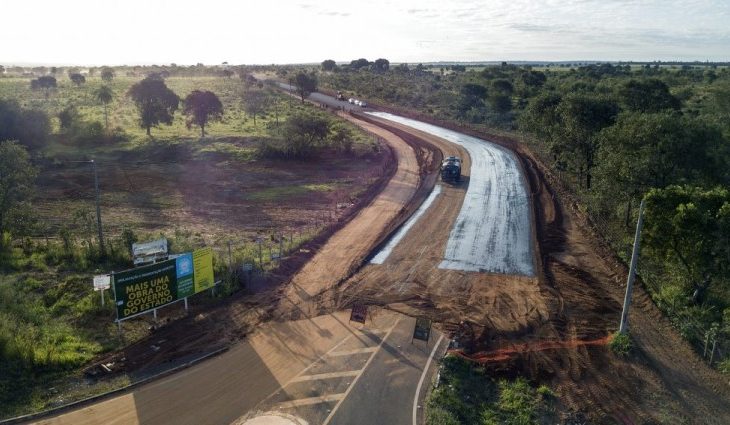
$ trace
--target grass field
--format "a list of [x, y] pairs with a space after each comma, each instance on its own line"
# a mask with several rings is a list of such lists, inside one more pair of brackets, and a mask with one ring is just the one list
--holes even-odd
[[[87, 83], [77, 88], [65, 75], [59, 78], [59, 88], [46, 99], [42, 92], [31, 91], [29, 78], [0, 78], [0, 99], [15, 99], [24, 107], [42, 110], [52, 118], [53, 132], [47, 145], [31, 154], [39, 169], [33, 208], [39, 218], [34, 237], [19, 241], [0, 263], [0, 417], [42, 409], [94, 390], [86, 385], [80, 369], [95, 357], [149, 334], [146, 317], [125, 323], [125, 342], [118, 340], [112, 306], [99, 307], [99, 295], [90, 289], [93, 274], [130, 267], [128, 237], [146, 240], [163, 236], [169, 239], [171, 252], [184, 252], [203, 245], [213, 246], [217, 271], [226, 268], [229, 243], [234, 262], [254, 262], [266, 270], [275, 267], [271, 254], [281, 247], [290, 252], [335, 221], [380, 174], [385, 156], [377, 140], [351, 126], [354, 144], [350, 154], [327, 146], [308, 160], [284, 160], [261, 157], [258, 153], [260, 142], [278, 137], [277, 123], [300, 111], [330, 117], [327, 113], [283, 94], [271, 93], [275, 100], [266, 113], [254, 120], [242, 111], [242, 82], [236, 78], [206, 77], [165, 79], [168, 86], [183, 98], [192, 90], [210, 90], [218, 95], [224, 107], [223, 121], [206, 126], [206, 137], [201, 140], [199, 127], [188, 129], [179, 109], [172, 125], [153, 128], [151, 138], [138, 125], [137, 109], [125, 93], [140, 77], [117, 76], [110, 84], [116, 95], [109, 107], [109, 127], [122, 136], [116, 142], [80, 143], [61, 130], [58, 112], [73, 104], [84, 122], [104, 122], [103, 106], [94, 100], [93, 92], [103, 83], [98, 77], [88, 77]], [[94, 184], [90, 164], [81, 162], [94, 157], [98, 167], [103, 227], [112, 258], [99, 264], [94, 211]], [[106, 386], [121, 386], [129, 380], [122, 377]], [[216, 302], [206, 296], [191, 300], [195, 303]], [[264, 256], [258, 256], [259, 239]]]

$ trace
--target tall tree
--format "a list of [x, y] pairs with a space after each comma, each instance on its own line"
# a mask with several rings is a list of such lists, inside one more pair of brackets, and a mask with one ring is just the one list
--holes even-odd
[[201, 129], [201, 137], [205, 137], [205, 126], [211, 121], [221, 121], [223, 113], [223, 106], [219, 99], [213, 92], [194, 90], [185, 98], [183, 114], [189, 117], [186, 122], [189, 129], [192, 125], [198, 125]]
[[84, 75], [83, 75], [79, 73], [73, 73], [69, 75], [69, 77], [73, 83], [79, 86], [85, 83], [86, 79], [85, 79]]
[[645, 236], [647, 251], [674, 266], [680, 272], [683, 281], [689, 285], [693, 302], [698, 303], [702, 301], [707, 290], [717, 283], [730, 284], [730, 191], [726, 188], [717, 188], [708, 190], [689, 186], [671, 186], [665, 189], [653, 189], [646, 197]]
[[115, 72], [113, 68], [106, 66], [102, 68], [101, 73], [101, 78], [102, 80], [107, 82], [111, 82], [115, 76]]
[[31, 80], [31, 90], [43, 90], [46, 99], [49, 97], [50, 91], [56, 89], [57, 85], [57, 81], [55, 77], [51, 76], [42, 76], [36, 79]]
[[24, 145], [33, 148], [43, 146], [47, 140], [51, 129], [49, 118], [43, 111], [31, 109], [22, 108], [16, 101], [0, 99], [0, 141], [9, 140], [17, 140]]
[[159, 125], [160, 123], [171, 125], [173, 121], [174, 113], [178, 109], [180, 100], [178, 96], [166, 86], [165, 82], [160, 78], [148, 77], [135, 84], [129, 89], [128, 94], [134, 102], [140, 114], [140, 126], [146, 129], [147, 135], [151, 135], [151, 127]]
[[[0, 188], [0, 235], [13, 230], [13, 217], [18, 215], [21, 210], [28, 211], [22, 206], [30, 197], [37, 171], [30, 161], [29, 156], [25, 148], [15, 141], [0, 141]], [[0, 245], [5, 238], [0, 237]]]
[[256, 125], [256, 116], [265, 112], [270, 102], [270, 97], [264, 90], [258, 89], [251, 89], [245, 91], [242, 99], [245, 112], [253, 118], [254, 126]]
[[317, 84], [318, 84], [316, 76], [312, 74], [308, 74], [303, 71], [299, 71], [296, 75], [294, 79], [294, 85], [298, 94], [300, 95], [302, 103], [304, 103], [304, 99], [317, 89]]
[[658, 112], [666, 109], [679, 110], [681, 106], [680, 100], [671, 94], [668, 87], [663, 81], [653, 78], [642, 80], [637, 80], [633, 79], [628, 81], [621, 86], [619, 90], [619, 95], [624, 106], [631, 111], [644, 112]]
[[383, 58], [379, 58], [372, 64], [372, 68], [374, 72], [381, 73], [383, 73], [389, 70], [389, 64], [390, 64], [388, 60]]
[[[95, 91], [94, 95], [96, 99], [104, 105], [104, 109], [105, 127], [108, 132], [108, 104], [113, 100], [114, 96], [114, 92], [110, 87], [106, 85], [102, 85]], [[104, 75], [102, 70], [102, 77]]]
[[333, 71], [336, 67], [336, 63], [334, 60], [328, 59], [329, 60], [324, 60], [321, 64], [322, 70], [327, 71]]

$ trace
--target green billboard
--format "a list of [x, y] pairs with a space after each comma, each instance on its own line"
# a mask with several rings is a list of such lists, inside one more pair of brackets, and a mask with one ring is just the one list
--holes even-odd
[[214, 285], [211, 248], [203, 248], [190, 253], [180, 255], [175, 258], [158, 263], [113, 274], [114, 289], [118, 319], [121, 320], [166, 305], [210, 288]]

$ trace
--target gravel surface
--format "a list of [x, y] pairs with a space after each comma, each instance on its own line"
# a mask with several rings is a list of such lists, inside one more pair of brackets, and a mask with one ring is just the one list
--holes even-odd
[[383, 112], [367, 112], [374, 116], [403, 124], [442, 138], [465, 148], [471, 157], [471, 167], [467, 192], [459, 214], [450, 234], [443, 260], [438, 267], [444, 269], [535, 276], [531, 236], [530, 206], [525, 181], [516, 156], [507, 149], [492, 143], [433, 125]]

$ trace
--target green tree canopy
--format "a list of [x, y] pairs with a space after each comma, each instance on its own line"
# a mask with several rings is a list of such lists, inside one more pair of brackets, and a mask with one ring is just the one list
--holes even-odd
[[69, 75], [69, 77], [73, 83], [79, 86], [85, 83], [86, 79], [85, 76], [79, 73], [73, 73]]
[[31, 148], [35, 148], [45, 145], [51, 130], [50, 122], [48, 116], [43, 112], [39, 110], [29, 109], [22, 108], [16, 101], [0, 99], [0, 141], [7, 140], [17, 140], [24, 145]]
[[[0, 235], [14, 230], [13, 223], [26, 214], [28, 209], [24, 207], [32, 192], [34, 180], [37, 174], [36, 168], [30, 163], [29, 156], [25, 148], [15, 141], [0, 141]], [[5, 239], [0, 236], [0, 244]]]
[[646, 195], [646, 213], [644, 230], [645, 245], [650, 254], [663, 259], [679, 271], [681, 279], [692, 292], [692, 298], [695, 303], [702, 301], [707, 290], [719, 284], [724, 292], [730, 282], [730, 191], [726, 188], [705, 189], [689, 186], [671, 186], [664, 189], [653, 189]]
[[106, 82], [111, 82], [115, 76], [115, 72], [113, 68], [105, 66], [106, 67], [102, 67], [101, 74], [101, 79]]
[[301, 112], [290, 116], [284, 125], [283, 134], [286, 155], [293, 158], [305, 158], [313, 155], [322, 142], [328, 137], [330, 129], [330, 121], [324, 117], [314, 114]]
[[679, 110], [681, 106], [679, 99], [675, 97], [669, 92], [669, 88], [663, 81], [653, 78], [640, 80], [632, 79], [623, 84], [619, 89], [619, 96], [623, 104], [628, 110], [640, 112], [656, 112], [667, 109]]
[[336, 63], [334, 60], [329, 59], [325, 60], [321, 63], [322, 70], [327, 71], [333, 71], [336, 67]]
[[173, 121], [174, 113], [178, 108], [180, 100], [178, 96], [166, 86], [164, 81], [160, 78], [148, 77], [135, 84], [129, 89], [128, 94], [134, 102], [140, 114], [140, 119], [139, 123], [141, 127], [146, 129], [148, 137], [151, 133], [151, 127], [159, 125], [160, 123], [171, 125]]
[[296, 75], [294, 79], [294, 85], [298, 94], [300, 95], [302, 103], [304, 102], [304, 99], [317, 89], [317, 79], [315, 75], [306, 73], [303, 71], [299, 71]]
[[[112, 101], [114, 97], [114, 93], [112, 89], [107, 85], [101, 85], [94, 93], [95, 99], [104, 105], [104, 110], [105, 126], [108, 131], [108, 104]], [[102, 71], [102, 79], [104, 74], [104, 71]]]
[[189, 129], [192, 125], [198, 125], [201, 129], [201, 137], [205, 137], [205, 126], [212, 121], [221, 121], [223, 114], [223, 107], [221, 102], [217, 96], [213, 92], [194, 90], [185, 98], [183, 114], [189, 117], [186, 122]]

